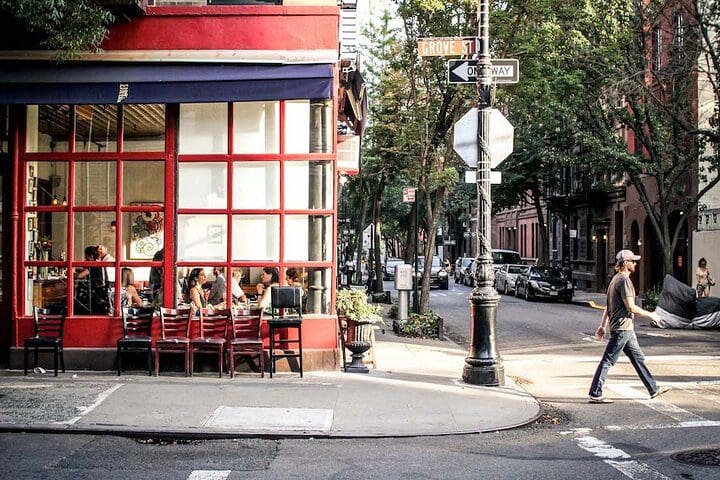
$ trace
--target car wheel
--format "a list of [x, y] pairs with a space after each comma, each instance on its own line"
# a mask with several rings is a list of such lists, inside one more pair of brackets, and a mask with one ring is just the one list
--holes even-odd
[[509, 282], [505, 281], [504, 289], [504, 293], [505, 295], [509, 295], [509, 290], [508, 283]]
[[448, 290], [449, 288], [449, 282], [447, 281], [443, 283], [442, 283], [440, 287], [440, 289], [444, 290]]
[[530, 301], [531, 299], [531, 297], [528, 286], [526, 284], [524, 292], [524, 297], [526, 301]]

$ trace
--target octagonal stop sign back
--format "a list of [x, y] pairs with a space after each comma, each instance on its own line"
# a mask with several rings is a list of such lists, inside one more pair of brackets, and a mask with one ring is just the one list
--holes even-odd
[[[477, 167], [478, 153], [477, 131], [478, 127], [478, 108], [472, 108], [454, 125], [453, 142], [454, 149], [470, 168]], [[513, 149], [514, 128], [499, 110], [491, 108], [490, 115], [489, 141], [490, 147], [490, 168], [494, 169], [508, 156], [512, 153]]]

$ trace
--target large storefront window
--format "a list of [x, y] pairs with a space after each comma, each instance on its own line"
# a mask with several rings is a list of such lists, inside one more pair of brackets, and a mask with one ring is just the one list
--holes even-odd
[[[273, 271], [271, 283], [301, 285], [304, 291], [303, 308], [309, 314], [330, 314], [333, 272], [334, 176], [332, 101], [306, 100], [164, 105], [39, 105], [27, 107], [25, 150], [21, 157], [27, 184], [23, 213], [24, 235], [25, 314], [30, 315], [33, 305], [67, 309], [70, 315], [117, 316], [122, 305], [180, 303], [187, 302], [187, 279], [195, 269], [203, 271], [203, 287], [216, 304], [262, 302], [262, 282], [268, 283], [267, 271]], [[164, 255], [170, 241], [172, 257]]]
[[[136, 105], [120, 107], [116, 105], [32, 105], [27, 107], [24, 165], [26, 187], [24, 220], [25, 298], [25, 314], [30, 315], [33, 305], [67, 310], [70, 315], [108, 316], [118, 314], [120, 305], [127, 303], [127, 290], [137, 291], [135, 304], [153, 301], [162, 291], [157, 278], [164, 245], [165, 145], [165, 105]], [[123, 138], [119, 139], [118, 125], [122, 118]]]
[[[275, 275], [279, 284], [299, 284], [304, 290], [304, 308], [307, 313], [326, 314], [330, 312], [333, 230], [334, 174], [332, 156], [333, 127], [331, 101], [294, 100], [282, 102], [256, 102], [234, 103], [228, 111], [226, 104], [180, 105], [177, 258], [179, 266], [177, 280], [180, 287], [175, 299], [179, 302], [187, 300], [186, 279], [194, 269], [201, 269], [207, 282], [205, 289], [209, 291], [218, 282], [225, 282], [227, 292], [240, 287], [250, 302], [262, 302], [262, 288], [258, 292], [258, 283], [272, 284]], [[222, 264], [222, 272], [231, 272], [230, 279], [222, 273], [216, 281], [218, 264]], [[294, 272], [293, 279], [284, 275], [288, 272]], [[202, 117], [207, 125], [198, 124]]]

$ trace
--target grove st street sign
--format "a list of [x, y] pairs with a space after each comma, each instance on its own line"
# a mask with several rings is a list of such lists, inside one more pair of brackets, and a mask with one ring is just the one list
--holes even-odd
[[419, 56], [467, 56], [475, 54], [477, 50], [477, 37], [430, 37], [428, 38], [419, 38], [417, 44]]
[[[448, 60], [448, 83], [476, 83], [477, 79], [477, 59], [471, 59], [469, 60]], [[491, 71], [494, 83], [517, 83], [519, 80], [519, 59], [491, 59]]]

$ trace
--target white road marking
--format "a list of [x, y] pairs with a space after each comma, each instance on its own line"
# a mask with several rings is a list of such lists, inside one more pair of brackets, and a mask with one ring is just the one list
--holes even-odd
[[225, 480], [230, 474], [232, 470], [196, 470], [191, 473], [187, 480]]
[[106, 399], [113, 393], [125, 384], [117, 384], [98, 395], [94, 403], [89, 406], [78, 406], [76, 407], [80, 413], [79, 416], [73, 418], [69, 420], [65, 421], [57, 422], [60, 424], [66, 424], [70, 425], [74, 424], [81, 419], [81, 417], [85, 415], [93, 410], [97, 407]]
[[592, 436], [583, 436], [574, 438], [579, 447], [591, 453], [626, 476], [634, 480], [670, 480], [669, 478], [641, 462], [632, 459], [630, 455], [623, 451]]
[[[708, 420], [700, 416], [679, 407], [675, 405], [661, 400], [658, 398], [650, 401], [642, 401], [644, 405], [681, 423], [684, 422], [707, 422]], [[638, 400], [643, 400], [647, 399], [646, 394], [634, 388], [628, 384], [611, 385], [609, 388], [627, 398]]]
[[699, 420], [697, 421], [687, 421], [670, 424], [657, 424], [635, 425], [609, 425], [602, 428], [609, 431], [621, 431], [644, 430], [674, 429], [689, 428], [712, 427], [720, 427], [720, 421], [704, 420]]

